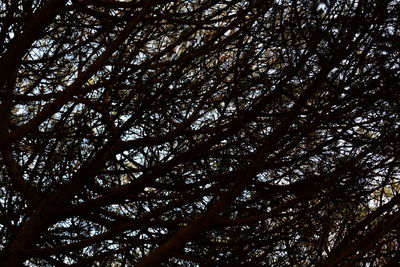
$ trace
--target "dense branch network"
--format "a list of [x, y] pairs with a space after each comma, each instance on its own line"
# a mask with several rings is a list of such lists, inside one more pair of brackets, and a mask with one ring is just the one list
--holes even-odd
[[390, 266], [400, 260], [399, 167], [400, 158], [399, 109], [399, 24], [400, 2], [396, 0], [273, 1], [249, 0], [212, 1], [208, 0], [172, 1], [37, 0], [15, 1], [0, 1], [0, 261], [3, 266], [160, 266], [270, 266]]

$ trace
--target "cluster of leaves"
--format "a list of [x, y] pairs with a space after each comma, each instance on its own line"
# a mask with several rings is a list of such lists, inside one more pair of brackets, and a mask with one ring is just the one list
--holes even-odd
[[27, 265], [32, 266], [178, 266], [268, 265], [277, 266], [382, 266], [400, 261], [399, 165], [400, 161], [400, 98], [399, 33], [400, 2], [396, 0], [334, 0], [330, 1], [268, 0], [234, 0], [226, 1], [196, 0], [140, 0], [134, 1], [112, 0], [4, 0], [0, 4], [0, 261], [5, 266]]

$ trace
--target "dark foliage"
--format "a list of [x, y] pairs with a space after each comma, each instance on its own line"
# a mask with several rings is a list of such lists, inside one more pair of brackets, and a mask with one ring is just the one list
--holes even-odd
[[399, 26], [400, 4], [399, 0], [327, 0], [323, 1], [275, 0], [179, 0], [175, 1], [147, 0], [126, 1], [120, 0], [2, 0], [0, 4], [0, 251], [1, 266], [131, 266], [389, 266], [400, 261], [400, 175], [399, 171], [400, 155]]

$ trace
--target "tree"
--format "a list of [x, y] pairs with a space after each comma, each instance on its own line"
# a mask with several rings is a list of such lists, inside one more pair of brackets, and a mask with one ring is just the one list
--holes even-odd
[[399, 19], [400, 4], [398, 0], [274, 1], [233, 0], [229, 1], [189, 0], [167, 1], [41, 0], [19, 1], [1, 1], [0, 62], [0, 184], [0, 261], [3, 266], [178, 266], [250, 266], [383, 266], [395, 263], [400, 259], [399, 168], [400, 159], [399, 76]]

